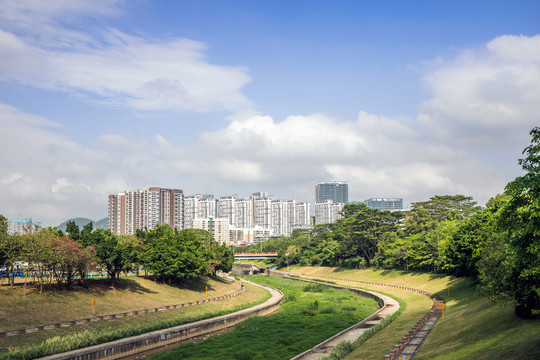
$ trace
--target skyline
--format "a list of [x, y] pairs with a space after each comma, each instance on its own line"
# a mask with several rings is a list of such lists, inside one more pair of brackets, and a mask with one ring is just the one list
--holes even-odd
[[540, 111], [540, 24], [537, 19], [540, 3], [533, 1], [457, 1], [445, 4], [422, 1], [403, 2], [345, 1], [333, 5], [323, 1], [274, 2], [252, 1], [221, 2], [207, 1], [81, 1], [55, 0], [50, 2], [2, 0], [0, 8], [0, 124], [2, 131], [0, 166], [0, 213], [11, 219], [31, 215], [49, 227], [73, 217], [105, 218], [108, 194], [154, 186], [182, 189], [185, 194], [248, 195], [257, 191], [313, 203], [315, 181], [349, 181], [349, 199], [362, 201], [371, 197], [401, 197], [408, 204], [446, 193], [471, 196], [482, 205], [522, 172], [517, 161], [530, 141], [529, 131], [538, 124], [537, 115]]

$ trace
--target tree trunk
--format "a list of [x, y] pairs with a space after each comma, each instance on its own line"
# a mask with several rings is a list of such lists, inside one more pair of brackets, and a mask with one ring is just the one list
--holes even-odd
[[13, 288], [14, 284], [14, 265], [10, 263], [8, 273], [10, 285], [11, 288]]
[[27, 285], [27, 281], [28, 269], [24, 270], [24, 269], [23, 267], [24, 277], [24, 296], [26, 296]]

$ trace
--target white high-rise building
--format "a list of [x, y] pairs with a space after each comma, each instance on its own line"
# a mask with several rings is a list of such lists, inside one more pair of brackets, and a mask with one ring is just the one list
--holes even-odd
[[197, 195], [184, 196], [184, 219], [183, 228], [193, 228], [193, 220], [198, 217], [199, 206], [199, 202], [202, 198], [202, 194], [195, 194]]
[[253, 199], [251, 197], [249, 198], [241, 199], [236, 202], [236, 221], [235, 226], [239, 228], [252, 228], [254, 225]]
[[231, 196], [224, 196], [219, 198], [218, 205], [218, 214], [217, 214], [219, 218], [229, 218], [229, 224], [234, 225], [236, 224], [236, 202], [240, 199], [238, 195], [233, 195]]
[[254, 198], [254, 224], [263, 228], [272, 229], [272, 201], [275, 200], [271, 197], [267, 197], [263, 198]]
[[308, 203], [297, 203], [295, 206], [295, 219], [294, 223], [293, 228], [305, 228], [310, 226], [310, 204]]
[[273, 235], [280, 235], [289, 236], [291, 233], [294, 225], [295, 219], [295, 206], [297, 203], [297, 198], [292, 200], [274, 200], [272, 203], [272, 228], [271, 228]]
[[343, 208], [345, 204], [341, 203], [335, 203], [331, 200], [327, 200], [325, 201], [317, 202], [315, 205], [315, 220], [316, 224], [332, 223], [341, 217], [340, 213]]
[[159, 215], [160, 211], [161, 201], [159, 188], [150, 188], [142, 191], [142, 215], [143, 219], [142, 228], [152, 229], [158, 224], [160, 220]]
[[216, 217], [217, 213], [217, 201], [213, 197], [209, 197], [205, 198], [204, 197], [199, 201], [198, 206], [199, 204], [198, 213], [198, 218], [203, 218]]
[[210, 217], [206, 218], [198, 218], [193, 221], [193, 228], [198, 229], [202, 229], [207, 231], [211, 233], [215, 240], [220, 244], [227, 244], [230, 242], [229, 225], [229, 220], [226, 218], [219, 218]]

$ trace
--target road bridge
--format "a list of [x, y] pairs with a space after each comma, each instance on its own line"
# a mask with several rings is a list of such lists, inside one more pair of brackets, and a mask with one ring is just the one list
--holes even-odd
[[276, 258], [278, 257], [278, 253], [268, 252], [270, 253], [234, 253], [234, 259], [237, 260], [247, 260], [266, 259]]

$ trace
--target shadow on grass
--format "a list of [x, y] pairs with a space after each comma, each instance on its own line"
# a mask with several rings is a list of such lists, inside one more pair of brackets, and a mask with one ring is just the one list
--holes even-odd
[[[101, 279], [88, 279], [84, 285], [74, 284], [68, 287], [64, 284], [48, 284], [43, 287], [43, 292], [53, 296], [76, 296], [80, 293], [91, 293], [96, 296], [103, 296], [112, 291], [126, 291], [138, 294], [154, 294], [158, 292], [149, 289], [135, 279], [125, 278], [121, 278], [116, 282], [114, 286], [111, 286], [110, 279], [103, 278]], [[38, 293], [39, 289], [38, 285], [32, 285], [34, 293]]]
[[[64, 284], [51, 283], [43, 284], [43, 295], [52, 298], [77, 298], [81, 294], [91, 294], [96, 297], [102, 297], [112, 292], [125, 292], [142, 295], [147, 294], [157, 294], [159, 291], [154, 291], [136, 278], [123, 277], [118, 280], [113, 287], [108, 278], [88, 279], [84, 285], [77, 284], [77, 282], [68, 287]], [[215, 281], [224, 284], [228, 284], [228, 281], [216, 276], [208, 278], [198, 278], [182, 280], [175, 283], [164, 283], [157, 281], [157, 284], [163, 285], [182, 290], [187, 290], [201, 293], [216, 290]], [[34, 283], [32, 284], [27, 284], [25, 289], [23, 283], [16, 283], [12, 289], [4, 285], [0, 289], [4, 296], [39, 295], [39, 285]], [[148, 275], [145, 279], [153, 282], [153, 278]]]
[[[167, 282], [164, 283], [157, 281], [158, 284], [163, 284], [175, 288], [184, 290], [188, 290], [198, 292], [206, 292], [206, 290], [215, 290], [215, 287], [211, 284], [209, 280], [211, 279], [217, 282], [226, 283], [228, 284], [228, 282], [221, 278], [216, 276], [213, 276], [209, 278], [200, 278], [177, 280], [179, 281], [169, 283]], [[149, 276], [145, 278], [152, 281], [154, 281], [153, 277]]]

